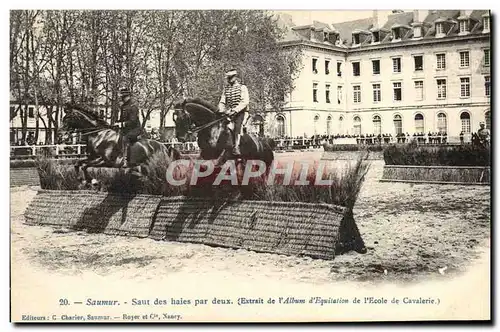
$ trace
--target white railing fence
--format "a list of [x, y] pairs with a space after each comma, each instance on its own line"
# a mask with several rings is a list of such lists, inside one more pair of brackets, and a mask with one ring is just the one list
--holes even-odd
[[[49, 156], [59, 158], [74, 158], [86, 156], [86, 145], [82, 144], [59, 144], [57, 145], [34, 145], [14, 146], [10, 146], [10, 155], [11, 159], [21, 159], [32, 158], [36, 156]], [[161, 143], [167, 146], [171, 146], [183, 152], [198, 152], [199, 150], [196, 142], [192, 142], [178, 143], [171, 142], [167, 143]]]

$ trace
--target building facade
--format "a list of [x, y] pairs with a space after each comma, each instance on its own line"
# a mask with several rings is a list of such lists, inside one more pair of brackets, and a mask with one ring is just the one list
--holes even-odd
[[287, 98], [284, 108], [279, 112], [269, 112], [266, 116], [266, 131], [272, 136], [350, 135], [414, 133], [446, 132], [448, 137], [457, 139], [462, 131], [466, 136], [478, 130], [480, 121], [490, 127], [490, 98], [491, 88], [489, 11], [455, 11], [451, 10], [429, 11], [418, 11], [390, 14], [386, 22], [379, 22], [376, 10], [371, 18], [337, 24], [331, 26], [317, 21], [307, 26], [293, 26], [289, 19], [280, 21], [286, 24], [288, 31], [282, 47], [300, 47], [303, 55], [303, 67], [295, 82], [295, 88]]

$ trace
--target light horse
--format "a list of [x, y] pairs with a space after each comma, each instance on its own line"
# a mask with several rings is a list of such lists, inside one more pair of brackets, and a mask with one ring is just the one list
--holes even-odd
[[[110, 126], [107, 122], [86, 106], [80, 105], [66, 105], [65, 113], [61, 130], [67, 132], [74, 130], [79, 132], [85, 137], [87, 142], [86, 146], [88, 155], [86, 159], [78, 161], [74, 167], [78, 175], [81, 167], [84, 175], [83, 184], [90, 182], [96, 184], [96, 180], [91, 178], [87, 171], [87, 167], [99, 167], [120, 168], [123, 166], [126, 150], [123, 136], [116, 127]], [[164, 152], [166, 156], [172, 160], [180, 159], [180, 154], [176, 149], [165, 146], [159, 142], [154, 140], [141, 138], [131, 146], [130, 153], [130, 159], [128, 162], [131, 174], [137, 177], [142, 176], [142, 170], [141, 165], [146, 164], [154, 153], [159, 152]]]
[[264, 162], [268, 171], [274, 159], [273, 147], [276, 145], [272, 139], [260, 137], [252, 134], [244, 133], [241, 138], [240, 145], [241, 156], [234, 156], [232, 153], [232, 146], [234, 138], [233, 133], [226, 125], [226, 115], [219, 113], [216, 107], [198, 98], [188, 98], [176, 104], [175, 110], [172, 117], [176, 127], [176, 136], [179, 141], [185, 142], [192, 133], [197, 133], [197, 142], [200, 149], [200, 158], [204, 160], [212, 160], [216, 159], [218, 165], [228, 160], [244, 161], [251, 160], [260, 160]]

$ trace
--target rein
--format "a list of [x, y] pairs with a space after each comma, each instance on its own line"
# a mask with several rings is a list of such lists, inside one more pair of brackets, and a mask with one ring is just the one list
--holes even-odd
[[[194, 129], [189, 131], [189, 133], [193, 134], [198, 132], [211, 126], [220, 122], [224, 121], [226, 118], [227, 117], [223, 116], [221, 118], [214, 120], [208, 123]], [[229, 116], [230, 119], [234, 118], [237, 114], [238, 116], [239, 112]]]

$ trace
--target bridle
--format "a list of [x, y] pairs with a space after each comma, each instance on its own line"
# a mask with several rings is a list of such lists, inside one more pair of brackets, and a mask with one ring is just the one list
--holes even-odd
[[223, 116], [214, 120], [210, 122], [197, 127], [198, 126], [194, 126], [194, 128], [191, 127], [193, 127], [193, 122], [190, 114], [183, 108], [184, 109], [179, 109], [175, 110], [172, 116], [174, 123], [177, 123], [175, 112], [179, 110], [184, 112], [188, 122], [188, 128], [192, 128], [187, 131], [188, 134], [193, 134], [197, 133], [218, 123], [223, 121], [227, 118]]
[[[109, 125], [105, 126], [104, 125], [100, 125], [96, 122], [95, 126], [97, 127], [93, 128], [77, 129], [70, 130], [70, 128], [68, 128], [67, 132], [71, 131], [75, 133], [79, 133], [84, 136], [92, 134], [101, 131], [105, 129], [109, 129], [116, 130]], [[78, 116], [82, 117], [86, 117], [88, 118], [89, 117], [78, 110], [77, 110], [72, 109], [70, 114], [65, 115], [67, 116], [71, 116], [76, 118]], [[92, 121], [96, 120], [90, 119], [88, 120]]]

